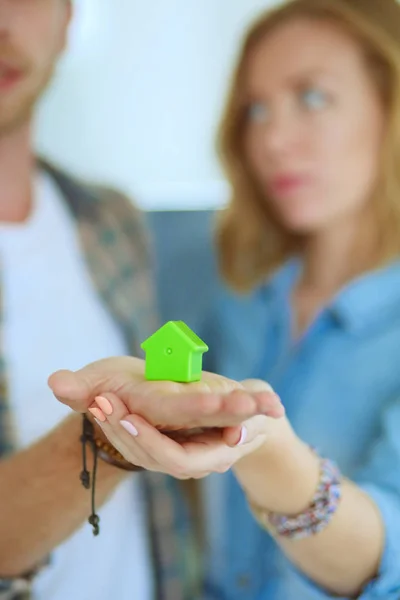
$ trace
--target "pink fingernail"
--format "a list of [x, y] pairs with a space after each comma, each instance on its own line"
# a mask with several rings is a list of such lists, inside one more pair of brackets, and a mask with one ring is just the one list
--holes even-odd
[[241, 435], [239, 440], [237, 444], [235, 445], [239, 446], [244, 444], [246, 440], [247, 436], [247, 428], [244, 426], [242, 426], [241, 431]]
[[109, 416], [113, 414], [113, 409], [112, 405], [109, 400], [104, 397], [100, 396], [99, 396], [95, 398], [95, 401], [103, 412], [104, 414]]
[[106, 416], [105, 416], [100, 408], [88, 408], [89, 412], [99, 421], [104, 422], [106, 421]]
[[139, 436], [138, 435], [138, 431], [137, 430], [131, 422], [121, 420], [123, 421], [120, 421], [121, 426], [131, 435], [135, 437]]

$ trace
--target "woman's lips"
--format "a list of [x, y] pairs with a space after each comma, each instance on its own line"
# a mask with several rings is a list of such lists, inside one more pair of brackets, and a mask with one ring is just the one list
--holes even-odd
[[286, 174], [282, 174], [274, 177], [270, 180], [269, 187], [270, 191], [273, 195], [282, 196], [289, 195], [297, 191], [301, 188], [310, 183], [310, 177], [305, 175]]

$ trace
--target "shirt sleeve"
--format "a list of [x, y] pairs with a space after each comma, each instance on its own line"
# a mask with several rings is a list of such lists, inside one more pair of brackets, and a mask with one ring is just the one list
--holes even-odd
[[379, 571], [378, 577], [367, 586], [360, 598], [364, 600], [398, 600], [400, 596], [400, 401], [396, 401], [385, 410], [382, 421], [381, 435], [371, 450], [369, 459], [353, 479], [373, 500], [381, 513], [385, 530], [385, 544]]
[[[357, 600], [400, 600], [400, 401], [390, 405], [383, 415], [382, 424], [379, 437], [373, 446], [365, 463], [351, 479], [364, 491], [369, 495], [379, 509], [383, 520], [385, 531], [385, 539], [384, 550], [377, 577], [366, 586]], [[306, 596], [316, 600], [338, 600], [337, 596], [332, 596], [299, 572], [293, 567], [293, 576]]]

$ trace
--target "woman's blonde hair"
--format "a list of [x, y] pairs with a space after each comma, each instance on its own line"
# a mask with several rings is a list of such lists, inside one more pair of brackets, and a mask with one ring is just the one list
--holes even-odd
[[221, 272], [227, 283], [237, 291], [248, 291], [256, 286], [299, 249], [300, 238], [289, 232], [275, 219], [268, 202], [258, 188], [247, 165], [243, 144], [244, 110], [241, 86], [243, 74], [249, 54], [259, 42], [277, 26], [293, 18], [304, 17], [334, 21], [343, 27], [360, 42], [363, 47], [388, 115], [387, 133], [384, 143], [378, 188], [379, 196], [377, 206], [382, 242], [377, 263], [386, 261], [400, 252], [400, 9], [395, 0], [291, 0], [263, 15], [251, 28], [245, 38], [233, 79], [218, 137], [218, 148], [222, 164], [231, 187], [231, 199], [227, 208], [222, 211], [217, 220], [216, 238]]

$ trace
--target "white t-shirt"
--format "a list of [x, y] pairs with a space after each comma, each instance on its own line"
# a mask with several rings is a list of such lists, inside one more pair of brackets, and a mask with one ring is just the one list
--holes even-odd
[[[10, 388], [10, 398], [20, 446], [25, 447], [50, 430], [69, 414], [70, 410], [55, 400], [47, 386], [47, 379], [50, 373], [60, 368], [75, 370], [90, 362], [108, 356], [126, 354], [127, 350], [121, 335], [94, 289], [82, 257], [73, 220], [56, 185], [48, 175], [39, 172], [35, 184], [34, 206], [30, 219], [24, 224], [0, 224], [0, 259], [3, 269], [2, 287], [4, 299], [4, 344]], [[119, 486], [109, 501], [100, 509], [101, 533], [95, 539], [89, 524], [85, 525], [52, 554], [52, 565], [36, 580], [35, 591], [37, 600], [150, 600], [153, 594], [151, 562], [142, 495], [138, 480], [134, 475]], [[88, 515], [91, 508], [88, 493]]]

